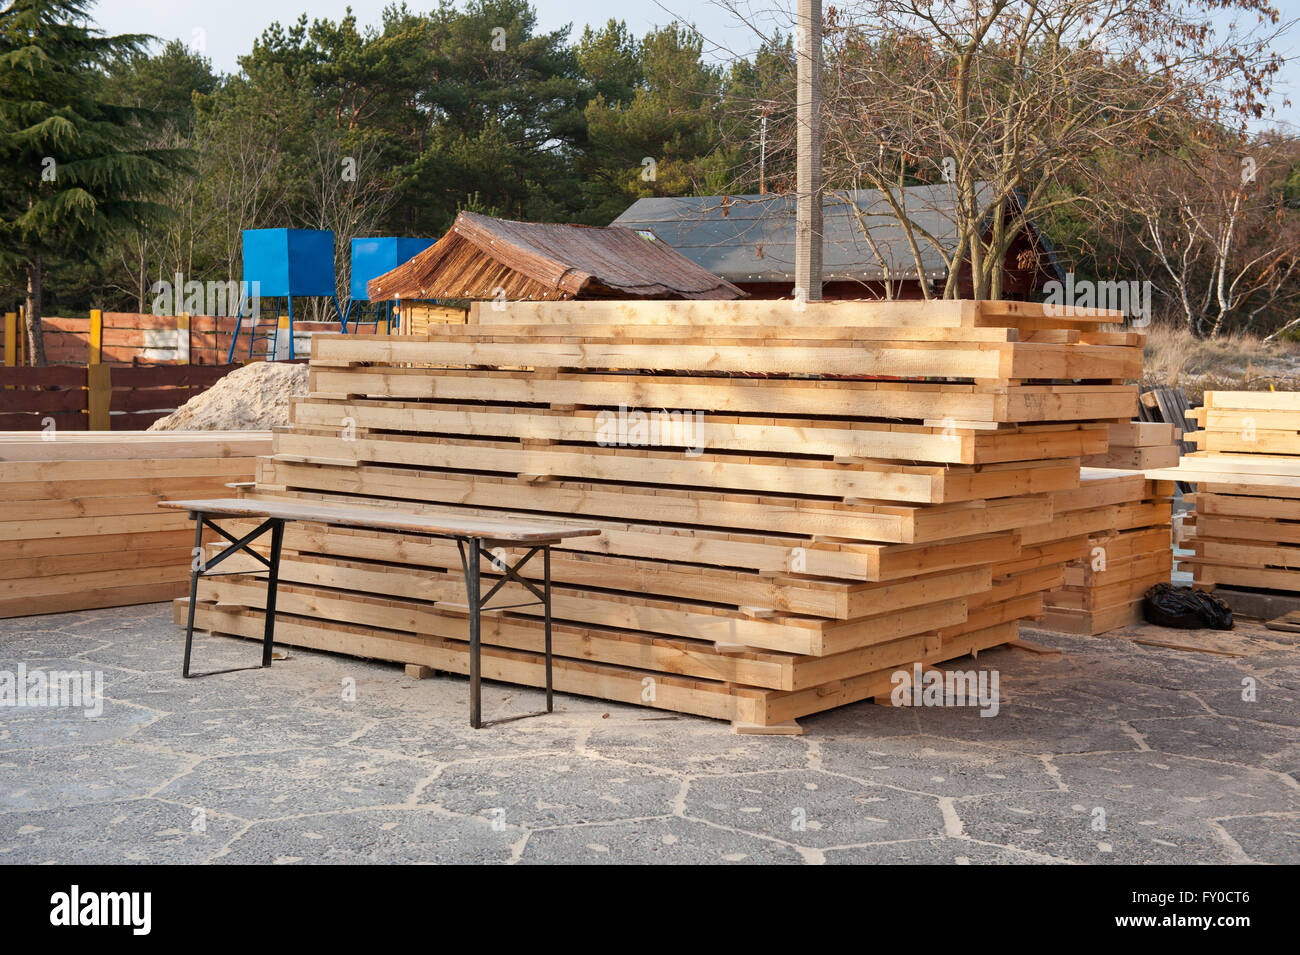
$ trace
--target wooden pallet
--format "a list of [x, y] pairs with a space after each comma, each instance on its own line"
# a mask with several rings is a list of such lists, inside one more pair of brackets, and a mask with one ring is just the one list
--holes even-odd
[[[888, 692], [893, 671], [918, 661], [938, 663], [1016, 639], [1019, 619], [1036, 618], [1094, 533], [1115, 530], [1126, 498], [1058, 515], [1053, 495], [1079, 492], [1079, 458], [1107, 452], [1111, 425], [1134, 416], [1142, 336], [1115, 328], [1115, 312], [1062, 315], [1021, 303], [834, 303], [796, 311], [790, 302], [568, 302], [476, 306], [469, 325], [433, 327], [414, 336], [315, 336], [309, 397], [294, 403], [292, 425], [275, 433], [273, 453], [259, 459], [252, 495], [497, 514], [542, 515], [600, 526], [601, 538], [568, 542], [554, 551], [557, 689], [728, 720], [740, 730], [794, 731], [798, 717]], [[455, 547], [419, 536], [297, 526], [286, 532], [280, 640], [456, 673], [467, 670], [465, 601]], [[484, 637], [486, 675], [530, 686], [541, 683], [541, 620], [521, 609], [491, 615]], [[202, 582], [197, 625], [236, 636], [259, 637], [262, 583], [251, 573]]]

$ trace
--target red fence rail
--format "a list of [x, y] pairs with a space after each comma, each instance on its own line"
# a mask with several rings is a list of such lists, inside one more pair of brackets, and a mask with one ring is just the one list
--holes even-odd
[[126, 367], [95, 364], [82, 366], [0, 367], [0, 430], [35, 431], [51, 428], [69, 430], [141, 430], [180, 407], [184, 403], [242, 365], [159, 365]]

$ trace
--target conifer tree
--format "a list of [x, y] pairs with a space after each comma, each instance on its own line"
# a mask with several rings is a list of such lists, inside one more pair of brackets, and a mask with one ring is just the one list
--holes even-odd
[[92, 25], [86, 0], [12, 0], [0, 10], [0, 267], [25, 273], [27, 335], [34, 364], [46, 364], [41, 329], [42, 259], [50, 255], [92, 257], [123, 231], [156, 221], [168, 211], [158, 200], [172, 172], [184, 166], [188, 157], [181, 151], [152, 148], [150, 142], [167, 117], [160, 111], [110, 102], [103, 77], [111, 62], [141, 52], [151, 38], [144, 35], [106, 36]]

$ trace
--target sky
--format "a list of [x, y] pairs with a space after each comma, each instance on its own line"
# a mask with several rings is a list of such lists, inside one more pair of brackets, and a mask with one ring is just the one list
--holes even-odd
[[[306, 11], [309, 19], [324, 18], [338, 21], [350, 5], [360, 25], [378, 25], [383, 9], [391, 0], [172, 0], [99, 0], [93, 13], [101, 28], [110, 33], [145, 32], [165, 39], [180, 38], [192, 46], [201, 35], [206, 42], [206, 52], [216, 69], [232, 73], [237, 67], [237, 58], [251, 48], [254, 39], [275, 19], [288, 26]], [[599, 26], [612, 17], [626, 21], [635, 36], [678, 18], [693, 22], [707, 38], [717, 37], [727, 44], [744, 44], [744, 53], [752, 46], [745, 30], [736, 28], [733, 16], [707, 0], [636, 0], [618, 5], [604, 0], [532, 0], [542, 29], [548, 31], [573, 23], [575, 39], [587, 24]], [[406, 0], [408, 7], [416, 12], [435, 8], [438, 0]]]
[[[382, 10], [391, 0], [131, 0], [100, 0], [92, 12], [100, 27], [109, 33], [146, 33], [168, 40], [175, 38], [203, 49], [217, 71], [235, 72], [239, 56], [249, 51], [255, 38], [275, 19], [288, 26], [306, 11], [310, 18], [340, 19], [350, 5], [361, 26], [378, 24]], [[532, 0], [542, 29], [548, 31], [572, 24], [575, 38], [586, 25], [600, 26], [612, 16], [625, 21], [634, 35], [642, 35], [653, 27], [679, 19], [693, 24], [714, 47], [713, 56], [721, 61], [753, 50], [754, 33], [739, 24], [733, 15], [711, 0], [634, 0], [630, 3], [613, 4], [605, 0]], [[1277, 118], [1294, 132], [1300, 132], [1300, 29], [1292, 29], [1278, 51], [1289, 59], [1277, 83]], [[743, 0], [750, 10], [787, 9], [792, 0]], [[1300, 14], [1296, 0], [1274, 0], [1286, 17]], [[407, 0], [407, 6], [417, 11], [435, 8], [437, 0]], [[1284, 95], [1294, 101], [1288, 108], [1281, 105]], [[783, 25], [786, 17], [776, 14]]]

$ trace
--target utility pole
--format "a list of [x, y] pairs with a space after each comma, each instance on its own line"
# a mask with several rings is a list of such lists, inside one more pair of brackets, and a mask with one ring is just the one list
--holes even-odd
[[797, 188], [795, 261], [795, 295], [802, 293], [807, 301], [820, 301], [822, 296], [823, 216], [821, 103], [822, 97], [822, 0], [799, 0], [797, 19]]

